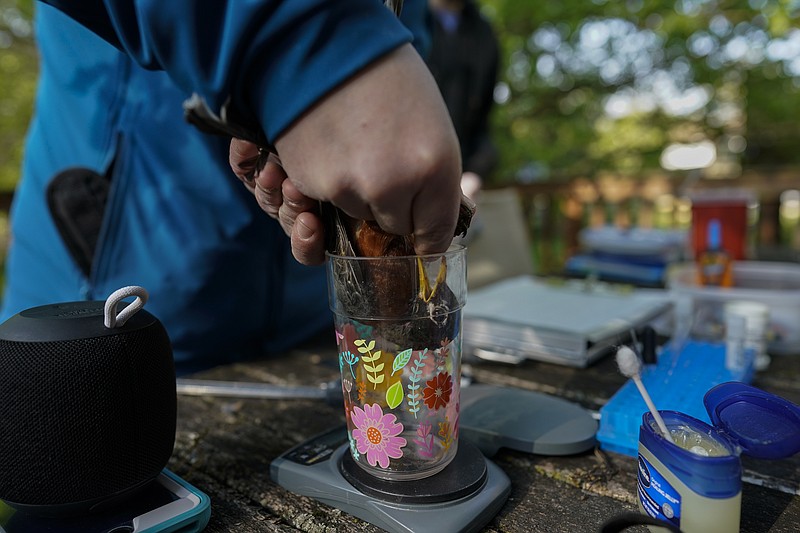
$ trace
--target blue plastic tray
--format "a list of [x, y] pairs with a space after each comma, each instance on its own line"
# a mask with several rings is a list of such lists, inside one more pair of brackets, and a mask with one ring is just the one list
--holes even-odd
[[[661, 353], [657, 364], [643, 367], [642, 380], [657, 409], [679, 411], [705, 422], [710, 423], [703, 401], [704, 393], [717, 384], [730, 381], [740, 381], [748, 383], [752, 380], [752, 372], [733, 372], [725, 369], [725, 344], [687, 341], [677, 356], [667, 348]], [[643, 413], [648, 409], [634, 382], [629, 379], [600, 410], [600, 423], [597, 436], [601, 449], [617, 452], [635, 457], [638, 452], [638, 437]]]

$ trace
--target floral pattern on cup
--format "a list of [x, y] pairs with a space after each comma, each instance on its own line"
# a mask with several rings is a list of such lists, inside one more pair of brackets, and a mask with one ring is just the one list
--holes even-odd
[[403, 456], [402, 448], [406, 446], [407, 440], [399, 436], [403, 431], [403, 425], [397, 422], [396, 416], [390, 413], [384, 414], [380, 405], [376, 404], [366, 405], [362, 408], [355, 406], [351, 415], [352, 421], [356, 428], [352, 432], [352, 437], [355, 441], [358, 452], [365, 455], [368, 463], [372, 466], [378, 465], [382, 468], [388, 468], [390, 458], [397, 459]]
[[348, 421], [351, 453], [357, 462], [389, 472], [404, 468], [394, 462], [410, 454], [417, 463], [440, 463], [456, 442], [458, 431], [459, 396], [457, 385], [459, 366], [451, 357], [460, 357], [460, 348], [449, 339], [436, 349], [386, 349], [386, 344], [371, 338], [371, 331], [355, 320], [337, 324], [336, 338], [339, 343], [339, 365], [342, 377], [345, 411]]

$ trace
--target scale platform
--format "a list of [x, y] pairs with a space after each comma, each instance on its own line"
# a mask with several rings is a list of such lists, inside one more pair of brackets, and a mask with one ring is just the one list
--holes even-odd
[[597, 423], [585, 409], [566, 400], [531, 391], [480, 384], [473, 384], [462, 389], [458, 452], [452, 462], [441, 473], [416, 481], [393, 482], [376, 479], [356, 465], [350, 454], [346, 427], [342, 426], [317, 436], [279, 456], [271, 464], [271, 479], [294, 493], [310, 497], [351, 514], [393, 533], [466, 533], [480, 531], [499, 511], [510, 494], [510, 480], [502, 470], [488, 459], [502, 448], [543, 455], [571, 455], [592, 450], [596, 442]]
[[502, 470], [484, 457], [475, 445], [462, 440], [455, 458], [443, 471], [428, 478], [411, 482], [386, 481], [375, 478], [356, 465], [350, 454], [346, 428], [343, 426], [317, 436], [293, 448], [274, 460], [271, 465], [271, 479], [288, 490], [309, 497], [358, 517], [392, 533], [467, 533], [480, 531], [499, 511], [510, 493], [510, 480]]

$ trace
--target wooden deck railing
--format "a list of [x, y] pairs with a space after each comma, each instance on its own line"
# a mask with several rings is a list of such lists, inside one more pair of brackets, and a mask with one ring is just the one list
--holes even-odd
[[[691, 190], [719, 188], [744, 188], [752, 191], [757, 200], [752, 209], [751, 239], [759, 259], [800, 261], [800, 168], [746, 172], [736, 179], [699, 179], [686, 190], [686, 177], [661, 174], [633, 177], [605, 174], [590, 179], [578, 178], [565, 181], [516, 185], [512, 187], [518, 195], [524, 232], [527, 236], [534, 271], [539, 274], [557, 274], [562, 271], [565, 261], [580, 248], [579, 233], [584, 228], [609, 224], [621, 227], [668, 228], [688, 228], [691, 223], [691, 204], [686, 195]], [[7, 216], [13, 196], [11, 192], [0, 193], [0, 213], [3, 217], [0, 234], [0, 265], [4, 256], [7, 239]], [[528, 270], [527, 265], [519, 265], [518, 270]], [[508, 261], [521, 262], [519, 256]]]
[[757, 201], [750, 208], [751, 232], [750, 238], [758, 258], [797, 261], [800, 257], [800, 169], [747, 172], [735, 179], [701, 179], [688, 183], [685, 176], [653, 175], [635, 178], [615, 175], [601, 175], [592, 180], [578, 178], [563, 182], [516, 185], [531, 243], [536, 272], [542, 274], [558, 273], [563, 267], [565, 260], [580, 248], [579, 233], [584, 228], [608, 224], [621, 227], [668, 228], [688, 228], [691, 223], [691, 203], [687, 194], [698, 190], [728, 188], [742, 188], [750, 190]]

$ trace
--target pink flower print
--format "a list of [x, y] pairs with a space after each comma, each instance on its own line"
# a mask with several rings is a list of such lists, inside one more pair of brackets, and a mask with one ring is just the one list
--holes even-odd
[[363, 410], [357, 406], [353, 408], [351, 419], [356, 428], [352, 432], [359, 453], [366, 455], [367, 462], [372, 466], [378, 465], [382, 468], [388, 468], [390, 458], [399, 459], [403, 454], [402, 447], [406, 446], [407, 440], [398, 436], [403, 430], [403, 425], [396, 421], [396, 416], [390, 413], [384, 414], [379, 404], [366, 404]]
[[431, 431], [432, 427], [429, 422], [423, 422], [418, 426], [417, 433], [417, 438], [413, 440], [418, 445], [417, 452], [422, 457], [431, 458], [435, 455], [434, 448], [434, 437]]
[[427, 381], [425, 389], [423, 391], [424, 401], [430, 410], [436, 410], [447, 406], [452, 392], [452, 378], [448, 373], [444, 372], [439, 374], [431, 380]]

